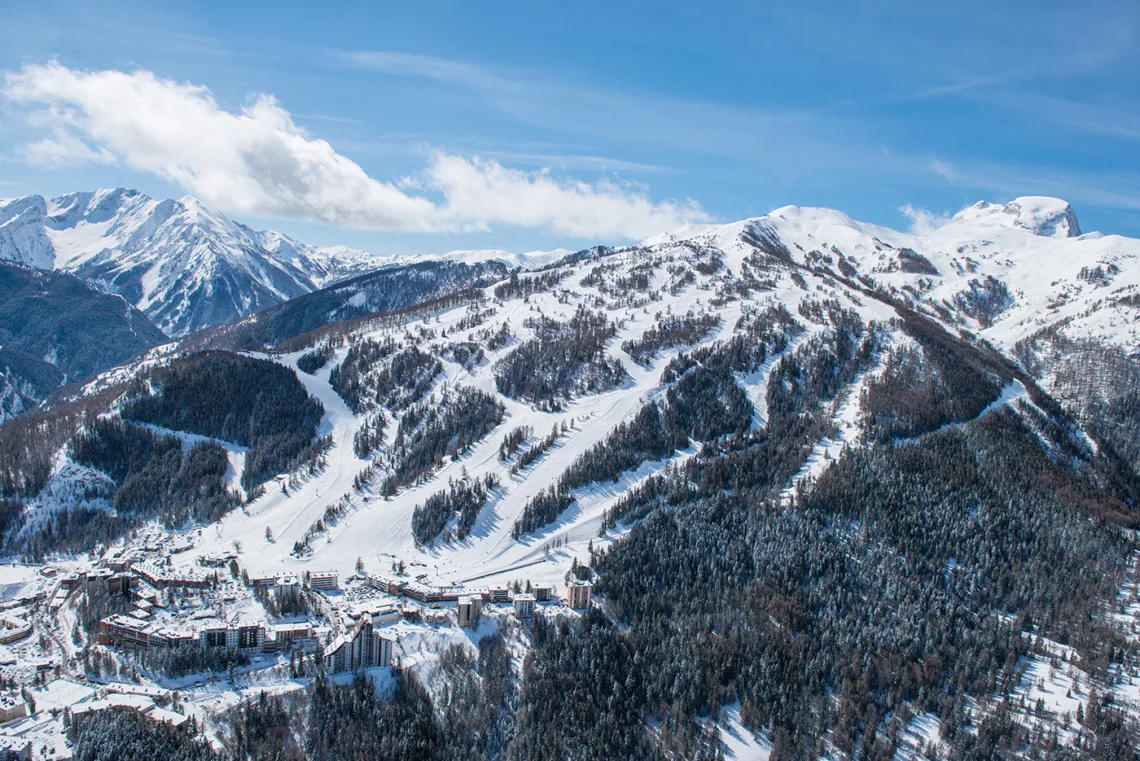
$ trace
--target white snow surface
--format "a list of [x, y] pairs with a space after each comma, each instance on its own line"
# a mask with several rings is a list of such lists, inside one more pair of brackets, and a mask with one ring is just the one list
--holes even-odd
[[[508, 323], [516, 339], [470, 371], [448, 360], [433, 392], [437, 397], [444, 386], [470, 386], [496, 395], [493, 365], [533, 333], [526, 321], [540, 314], [566, 320], [582, 305], [603, 309], [619, 328], [607, 351], [630, 376], [619, 389], [574, 397], [556, 413], [499, 395], [506, 412], [503, 423], [456, 461], [446, 461], [426, 480], [385, 499], [378, 493], [379, 476], [359, 493], [352, 483], [371, 462], [354, 455], [351, 440], [363, 422], [329, 386], [330, 370], [345, 358], [347, 343], [317, 375], [297, 374], [310, 393], [325, 406], [321, 433], [333, 436], [326, 467], [314, 475], [294, 474], [269, 485], [263, 496], [204, 531], [199, 546], [175, 560], [192, 564], [198, 555], [241, 549], [241, 564], [261, 571], [316, 568], [351, 574], [359, 557], [371, 572], [383, 572], [400, 559], [435, 583], [486, 586], [517, 580], [562, 584], [571, 559], [587, 557], [589, 543], [602, 548], [629, 527], [598, 536], [606, 510], [641, 480], [695, 453], [693, 449], [623, 474], [616, 483], [595, 484], [575, 491], [573, 504], [550, 525], [515, 540], [510, 530], [530, 499], [556, 481], [571, 463], [662, 392], [661, 371], [686, 346], [662, 350], [647, 369], [632, 360], [621, 348], [623, 341], [639, 338], [664, 312], [715, 311], [722, 322], [702, 343], [731, 338], [742, 313], [779, 302], [807, 329], [782, 354], [794, 353], [812, 336], [827, 328], [797, 314], [802, 303], [832, 300], [881, 326], [898, 316], [892, 307], [837, 279], [840, 257], [860, 275], [938, 319], [953, 333], [963, 329], [1008, 350], [1017, 339], [1062, 319], [1066, 331], [1133, 346], [1137, 324], [1130, 307], [1117, 305], [1088, 310], [1093, 298], [1103, 303], [1113, 291], [1134, 292], [1140, 280], [1140, 241], [1113, 236], [1080, 235], [1069, 205], [1053, 199], [1020, 199], [1010, 204], [971, 207], [937, 230], [918, 236], [858, 222], [835, 210], [786, 206], [760, 218], [723, 225], [692, 227], [648, 240], [597, 260], [566, 264], [558, 292], [490, 304], [496, 311], [482, 328]], [[466, 539], [423, 548], [412, 538], [411, 517], [416, 507], [465, 473], [471, 477], [498, 475], [500, 483]], [[881, 370], [875, 367], [842, 390], [830, 410], [839, 434], [816, 444], [797, 480], [815, 476], [846, 447], [861, 444], [861, 391]], [[799, 268], [797, 277], [777, 267], [771, 287], [710, 307], [710, 300], [760, 255], [755, 239], [765, 234], [775, 237]], [[650, 290], [658, 289], [663, 298], [638, 305], [604, 306], [611, 297], [581, 281], [600, 264], [613, 268], [614, 276], [656, 261]], [[544, 457], [519, 475], [510, 475], [497, 453], [504, 434], [518, 426], [530, 426], [534, 442], [562, 423], [570, 429]], [[990, 275], [1007, 284], [1012, 303], [986, 325], [954, 306], [954, 295]], [[468, 311], [463, 305], [389, 330], [397, 341], [433, 330], [420, 346], [437, 350], [474, 332], [456, 328]], [[756, 371], [736, 378], [754, 406], [753, 428], [766, 425], [768, 386], [778, 355]], [[311, 540], [311, 553], [298, 558], [291, 550], [338, 501], [348, 505], [346, 512]], [[671, 293], [672, 277], [715, 254], [724, 264]], [[910, 249], [938, 270], [938, 276], [902, 270], [901, 250]], [[1016, 381], [984, 412], [1023, 400], [1027, 391]], [[456, 253], [469, 261], [506, 257], [499, 250]], [[351, 339], [384, 338], [384, 331], [363, 327]], [[1112, 285], [1098, 285], [1088, 271], [1099, 266]], [[268, 357], [295, 368], [299, 353]], [[531, 265], [561, 258], [565, 251], [534, 256]], [[162, 361], [170, 350], [141, 359], [139, 367]], [[1070, 300], [1052, 310], [1047, 306], [1064, 291]], [[240, 472], [239, 452], [230, 447], [235, 474]], [[936, 304], [948, 310], [949, 319], [929, 308]], [[397, 424], [389, 422], [386, 441], [391, 442]], [[285, 238], [273, 245], [284, 251]]]
[[[574, 501], [553, 523], [515, 539], [510, 531], [529, 500], [558, 480], [567, 467], [650, 401], [664, 398], [663, 369], [690, 346], [663, 348], [646, 368], [634, 361], [621, 346], [659, 324], [659, 315], [711, 311], [721, 323], [698, 343], [702, 347], [733, 337], [743, 315], [783, 305], [804, 329], [784, 350], [736, 379], [754, 407], [753, 429], [767, 425], [769, 385], [782, 358], [797, 353], [833, 325], [808, 316], [821, 304], [835, 302], [887, 336], [874, 365], [849, 382], [827, 406], [836, 435], [814, 444], [801, 471], [785, 487], [816, 476], [848, 446], [863, 446], [863, 392], [880, 375], [886, 355], [910, 339], [892, 327], [896, 309], [864, 292], [859, 277], [973, 340], [986, 339], [1008, 354], [1018, 340], [1048, 326], [1136, 351], [1140, 343], [1136, 308], [1119, 300], [1140, 293], [1140, 240], [1080, 233], [1072, 208], [1057, 199], [1023, 198], [1004, 205], [982, 204], [966, 209], [937, 230], [916, 235], [858, 222], [835, 210], [786, 206], [760, 218], [728, 224], [685, 228], [593, 260], [560, 265], [563, 278], [554, 291], [499, 302], [488, 286], [483, 307], [494, 311], [481, 326], [459, 328], [471, 313], [464, 305], [410, 318], [406, 325], [355, 327], [321, 371], [296, 375], [325, 411], [319, 432], [332, 438], [323, 469], [278, 475], [260, 496], [213, 525], [186, 532], [193, 549], [170, 556], [175, 567], [197, 568], [198, 557], [237, 551], [240, 566], [253, 572], [335, 570], [347, 579], [361, 560], [368, 573], [389, 575], [393, 563], [406, 562], [409, 575], [440, 586], [490, 587], [515, 581], [552, 584], [562, 593], [570, 563], [612, 543], [632, 528], [624, 523], [603, 533], [606, 510], [646, 478], [696, 455], [702, 442], [604, 482], [574, 490]], [[354, 413], [330, 385], [330, 375], [356, 340], [391, 338], [446, 356], [445, 346], [505, 323], [515, 338], [469, 369], [446, 359], [429, 398], [439, 401], [446, 387], [470, 387], [498, 396], [505, 409], [503, 422], [456, 460], [447, 459], [427, 478], [385, 499], [378, 488], [382, 471], [359, 490], [353, 483], [373, 461], [354, 454], [352, 441], [367, 415]], [[618, 328], [605, 353], [622, 364], [629, 378], [617, 389], [575, 395], [555, 412], [497, 394], [493, 366], [534, 334], [532, 320], [540, 315], [566, 321], [580, 307], [603, 311]], [[463, 477], [497, 476], [500, 482], [466, 539], [419, 546], [412, 535], [411, 518], [418, 504]], [[488, 615], [479, 630], [400, 623], [397, 656], [430, 683], [442, 646], [471, 646], [507, 619]], [[98, 242], [113, 234], [115, 213], [106, 220], [95, 211], [109, 200], [88, 198], [84, 220], [43, 238], [50, 244], [66, 237], [72, 259], [50, 261], [57, 266], [99, 258]], [[1056, 714], [1073, 710], [1066, 693], [1080, 677], [1067, 661], [1063, 668], [1032, 662], [1022, 686], [1029, 701], [1041, 697]], [[46, 496], [28, 507], [48, 513], [99, 485], [98, 475], [71, 463], [61, 451]], [[499, 457], [499, 444], [510, 430], [527, 425], [533, 432], [524, 449], [564, 424], [567, 430], [544, 456], [515, 476]], [[727, 759], [767, 759], [772, 746], [741, 726], [738, 706], [727, 706], [718, 724]], [[0, 207], [0, 248], [19, 231], [29, 257], [42, 262], [44, 253], [26, 227], [5, 224], [40, 207], [18, 199]], [[160, 348], [87, 384], [88, 394], [165, 362], [179, 351], [177, 343]], [[660, 298], [584, 284], [600, 266], [611, 280], [651, 265], [650, 287]], [[333, 248], [303, 255], [294, 240], [241, 228], [281, 259], [324, 256], [329, 262], [352, 253]], [[522, 267], [543, 266], [563, 258], [565, 250], [517, 256], [495, 250], [448, 254], [464, 262], [499, 258]], [[191, 711], [211, 712], [237, 702], [233, 688], [213, 683], [196, 687]], [[982, 316], [963, 306], [990, 278], [1003, 284], [1008, 297], [995, 300], [1000, 310]], [[1005, 407], [1022, 412], [1029, 403], [1026, 386], [1014, 379], [978, 417]], [[257, 664], [239, 687], [271, 684], [283, 690], [297, 687], [273, 664]], [[921, 715], [905, 732], [911, 747], [938, 737], [937, 718]], [[1135, 638], [1140, 606], [1131, 586], [1119, 617]], [[753, 269], [766, 285], [716, 302]], [[1139, 674], [1119, 686], [1119, 698], [1140, 704]], [[245, 449], [228, 444], [233, 489], [242, 468]], [[396, 433], [391, 410], [384, 410], [389, 422], [377, 458], [382, 464]], [[23, 584], [27, 575], [22, 567], [9, 566], [0, 584]], [[295, 369], [302, 352], [264, 357]], [[58, 199], [43, 205], [42, 214], [70, 214]], [[296, 557], [293, 545], [310, 537], [311, 552]], [[208, 216], [209, 211], [189, 203], [180, 213]], [[334, 522], [326, 520], [327, 508], [347, 505]], [[140, 210], [150, 202], [132, 197], [123, 205]], [[188, 446], [201, 438], [175, 431]], [[326, 531], [312, 532], [317, 520], [326, 521]], [[776, 262], [787, 257], [800, 268]]]
[[[649, 249], [686, 242], [726, 249], [745, 247], [740, 234], [762, 227], [775, 232], [794, 261], [841, 272], [838, 261], [841, 253], [859, 276], [935, 315], [934, 305], [951, 310], [953, 322], [1007, 349], [1023, 338], [1051, 325], [1062, 324], [1071, 337], [1092, 337], [1135, 351], [1140, 345], [1140, 306], [1121, 306], [1120, 300], [1140, 293], [1140, 239], [1096, 233], [1081, 234], [1075, 213], [1069, 204], [1053, 197], [1021, 197], [1003, 205], [980, 202], [960, 212], [939, 228], [919, 235], [856, 221], [841, 212], [827, 208], [788, 206], [779, 208], [762, 217], [724, 225], [691, 226], [641, 242]], [[976, 282], [981, 287], [990, 276], [1004, 285], [1010, 298], [1004, 309], [982, 321], [954, 304]], [[930, 261], [938, 275], [904, 271], [899, 255], [906, 248]]]
[[346, 248], [315, 248], [273, 231], [256, 231], [231, 220], [190, 196], [158, 201], [135, 190], [119, 188], [67, 194], [57, 197], [28, 196], [0, 204], [0, 257], [41, 269], [61, 269], [88, 279], [106, 290], [123, 294], [170, 335], [180, 335], [216, 322], [216, 314], [239, 316], [306, 293], [338, 279], [383, 265], [389, 261]]

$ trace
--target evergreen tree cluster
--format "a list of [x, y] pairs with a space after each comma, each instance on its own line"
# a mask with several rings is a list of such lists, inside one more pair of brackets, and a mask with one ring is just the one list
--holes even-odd
[[324, 412], [322, 405], [309, 396], [293, 371], [274, 362], [221, 351], [206, 351], [173, 361], [170, 366], [154, 373], [152, 383], [158, 387], [157, 393], [147, 393], [123, 407], [123, 417], [134, 420], [229, 441], [249, 447], [242, 479], [243, 487], [250, 490], [277, 474], [313, 457], [317, 429]]
[[521, 426], [513, 429], [505, 435], [499, 449], [499, 457], [500, 461], [504, 461], [508, 460], [516, 454], [520, 446], [532, 435], [533, 431], [529, 426]]
[[524, 507], [523, 511], [512, 527], [512, 537], [518, 539], [524, 534], [536, 530], [553, 522], [575, 501], [569, 491], [556, 484], [541, 491], [531, 498]]
[[863, 403], [866, 414], [865, 427], [870, 438], [881, 441], [899, 437], [911, 437], [935, 430], [945, 424], [973, 419], [997, 398], [1003, 386], [1015, 377], [1010, 367], [993, 353], [958, 339], [924, 318], [911, 314], [903, 323], [903, 330], [915, 340], [916, 346], [904, 346], [888, 356], [884, 372], [867, 387]]
[[618, 620], [646, 627], [631, 637], [630, 647], [643, 657], [654, 684], [647, 690], [648, 714], [664, 715], [679, 708], [691, 717], [707, 715], [721, 705], [740, 700], [745, 721], [776, 736], [784, 758], [815, 758], [827, 731], [844, 753], [892, 745], [881, 724], [905, 703], [917, 711], [949, 716], [964, 698], [1007, 694], [1020, 680], [1019, 668], [1039, 632], [1076, 647], [1086, 658], [1120, 645], [1108, 625], [1088, 625], [1097, 600], [1113, 594], [1130, 552], [1129, 540], [1108, 523], [1074, 521], [1072, 496], [1056, 491], [1061, 482], [1083, 496], [1082, 513], [1095, 516], [1111, 498], [1045, 456], [1013, 414], [984, 418], [965, 432], [945, 432], [919, 446], [884, 447], [848, 452], [787, 512], [755, 486], [717, 496], [679, 484], [671, 510], [653, 512], [597, 564], [597, 593], [604, 595]]
[[[412, 516], [412, 532], [417, 542], [423, 545], [432, 545], [448, 525], [458, 514], [458, 520], [453, 533], [455, 538], [461, 541], [468, 536], [481, 510], [498, 482], [494, 474], [487, 474], [484, 478], [463, 480], [450, 484], [448, 488], [435, 493], [428, 497], [422, 505], [417, 505]], [[452, 531], [443, 540], [449, 540]]]
[[293, 714], [296, 709], [288, 698], [278, 695], [269, 695], [262, 690], [255, 699], [245, 701], [235, 708], [229, 719], [231, 736], [227, 744], [233, 761], [285, 761], [289, 759], [302, 759], [301, 751], [293, 736]]
[[493, 396], [469, 387], [462, 387], [455, 389], [444, 389], [438, 402], [433, 399], [411, 406], [401, 417], [390, 455], [390, 475], [383, 481], [382, 492], [386, 497], [394, 494], [401, 488], [428, 476], [436, 470], [444, 457], [459, 458], [473, 444], [486, 436], [502, 421], [505, 410], [503, 404]]
[[703, 457], [689, 460], [684, 467], [686, 477], [704, 491], [728, 488], [743, 489], [751, 486], [789, 483], [805, 462], [814, 442], [835, 434], [835, 427], [831, 417], [831, 406], [839, 392], [872, 366], [880, 339], [879, 331], [857, 322], [847, 322], [843, 328], [826, 330], [804, 341], [793, 353], [783, 356], [772, 369], [768, 385], [767, 420], [765, 427], [726, 440], [706, 443], [702, 450]]
[[442, 654], [439, 673], [448, 681], [448, 691], [438, 702], [437, 710], [440, 741], [433, 758], [443, 761], [487, 761], [503, 758], [513, 733], [518, 702], [518, 680], [512, 668], [512, 655], [501, 634], [493, 634], [479, 639], [477, 659], [473, 659], [464, 648], [454, 646]]
[[897, 259], [899, 263], [901, 271], [908, 273], [930, 275], [936, 276], [940, 274], [937, 269], [929, 259], [912, 249], [903, 247], [898, 250]]
[[483, 343], [489, 351], [496, 351], [505, 347], [510, 344], [514, 334], [511, 332], [509, 323], [505, 321], [497, 328], [488, 327], [477, 332], [474, 336], [477, 340]]
[[396, 671], [397, 682], [395, 694], [390, 701], [379, 697], [372, 682], [363, 676], [357, 677], [349, 688], [333, 686], [323, 675], [318, 675], [311, 685], [307, 727], [304, 740], [305, 758], [309, 761], [343, 761], [347, 759], [387, 759], [405, 761], [431, 761], [435, 758], [440, 739], [429, 696], [413, 675], [405, 671]]
[[54, 511], [50, 515], [36, 523], [35, 530], [11, 536], [5, 551], [20, 552], [28, 562], [43, 562], [49, 554], [61, 552], [87, 552], [96, 544], [108, 544], [120, 538], [139, 524], [137, 518], [112, 512], [100, 507], [93, 507], [81, 504]]
[[378, 410], [368, 415], [354, 435], [353, 440], [353, 448], [356, 456], [363, 459], [378, 449], [384, 440], [384, 434], [386, 427], [386, 417], [384, 412]]
[[[583, 286], [596, 287], [600, 293], [625, 302], [631, 294], [649, 292], [657, 265], [656, 261], [647, 261], [626, 269], [617, 264], [598, 264], [580, 281]], [[650, 301], [655, 299], [652, 295]]]
[[470, 331], [483, 324], [489, 319], [495, 315], [497, 310], [493, 308], [482, 308], [483, 302], [471, 304], [468, 308], [466, 314], [455, 323], [455, 331]]
[[971, 279], [967, 287], [954, 295], [953, 302], [958, 311], [977, 320], [982, 329], [989, 327], [997, 317], [1012, 307], [1016, 302], [1005, 283], [989, 275], [983, 280]]
[[566, 276], [566, 270], [551, 270], [534, 275], [521, 276], [517, 273], [512, 274], [506, 281], [496, 286], [492, 291], [495, 298], [504, 301], [525, 298], [536, 293], [543, 293], [552, 291]]
[[536, 496], [525, 506], [513, 528], [515, 538], [553, 522], [573, 500], [569, 491], [597, 482], [617, 481], [622, 473], [636, 468], [646, 461], [670, 457], [676, 450], [687, 448], [693, 439], [707, 442], [725, 435], [741, 436], [748, 428], [754, 412], [751, 403], [730, 373], [722, 369], [714, 370], [698, 365], [679, 377], [667, 390], [663, 401], [645, 404], [633, 419], [616, 426], [606, 439], [578, 457], [561, 476], [557, 484]]
[[398, 411], [420, 400], [431, 388], [435, 379], [443, 370], [442, 364], [433, 356], [413, 346], [394, 355], [389, 363], [375, 376], [375, 398], [381, 404], [394, 411]]
[[1050, 392], [1097, 442], [1101, 449], [1113, 450], [1136, 477], [1140, 477], [1140, 357], [1130, 355], [1122, 349], [1087, 339], [1074, 339], [1055, 329], [1047, 329], [1019, 342], [1014, 352], [1022, 367], [1035, 378], [1051, 377]]
[[759, 369], [769, 358], [785, 351], [790, 340], [803, 333], [803, 329], [781, 303], [758, 312], [747, 312], [739, 319], [733, 336], [726, 341], [719, 341], [688, 353], [683, 353], [670, 362], [663, 373], [662, 382], [668, 384], [691, 367], [701, 364], [711, 369], [742, 373], [752, 373]]
[[345, 361], [330, 374], [330, 384], [357, 415], [381, 405], [397, 412], [420, 400], [431, 388], [443, 368], [439, 359], [413, 345], [400, 350], [390, 338], [383, 343], [367, 339], [351, 347]]
[[0, 546], [10, 530], [21, 524], [25, 508], [25, 504], [20, 499], [14, 499], [0, 498]]
[[326, 343], [318, 347], [306, 352], [299, 357], [297, 361], [297, 367], [303, 372], [312, 375], [325, 366], [333, 356], [333, 350], [330, 344]]
[[472, 371], [485, 359], [485, 350], [480, 344], [474, 341], [457, 341], [448, 344], [441, 353], [442, 357], [456, 363], [468, 371]]
[[560, 430], [556, 423], [550, 434], [533, 444], [521, 453], [509, 468], [510, 475], [517, 475], [528, 468], [546, 454], [562, 436], [566, 429], [565, 422]]
[[392, 338], [388, 337], [383, 342], [365, 338], [353, 344], [349, 349], [344, 360], [330, 372], [330, 385], [354, 413], [359, 414], [367, 409], [372, 396], [368, 381], [368, 376], [377, 364], [396, 353], [400, 347]]
[[107, 412], [126, 389], [126, 384], [111, 385], [97, 393], [45, 409], [38, 409], [20, 416], [0, 426], [0, 496], [28, 498], [37, 496], [47, 483], [52, 473], [55, 456], [68, 441], [92, 419]]
[[720, 322], [719, 316], [705, 312], [696, 313], [691, 311], [683, 316], [657, 314], [657, 325], [645, 331], [641, 338], [623, 342], [622, 349], [635, 361], [644, 366], [651, 366], [655, 355], [663, 349], [696, 344], [705, 338]]
[[605, 351], [607, 342], [615, 335], [616, 329], [603, 314], [580, 308], [568, 322], [562, 323], [542, 316], [530, 323], [536, 337], [519, 346], [495, 365], [494, 370], [497, 389], [503, 395], [536, 403], [555, 404], [558, 399], [567, 399], [576, 394], [597, 393], [615, 388], [625, 380], [627, 375], [620, 361], [608, 358]]
[[154, 761], [159, 758], [165, 761], [223, 761], [211, 747], [208, 741], [199, 735], [195, 727], [188, 731], [153, 720], [130, 708], [112, 708], [79, 717], [71, 717], [69, 732], [75, 739], [74, 761]]
[[235, 648], [219, 647], [204, 647], [194, 644], [171, 647], [143, 649], [138, 652], [137, 657], [142, 665], [153, 672], [172, 678], [195, 674], [210, 672], [224, 674], [232, 669], [249, 665], [251, 656], [246, 652]]
[[319, 673], [299, 699], [261, 694], [242, 703], [229, 714], [224, 759], [235, 761], [341, 761], [359, 759], [454, 761], [488, 761], [505, 757], [513, 732], [518, 699], [518, 680], [512, 669], [511, 654], [501, 634], [481, 637], [475, 657], [462, 647], [453, 646], [440, 653], [437, 673], [446, 684], [434, 703], [411, 672], [396, 670], [394, 693], [378, 696], [373, 682], [361, 674], [348, 686], [337, 686]]
[[181, 440], [173, 436], [163, 435], [119, 419], [98, 418], [69, 442], [68, 453], [72, 460], [104, 472], [117, 484], [111, 501], [116, 510], [138, 523], [158, 517], [169, 527], [181, 526], [189, 519], [202, 522], [214, 522], [240, 503], [240, 497], [227, 489], [224, 478], [229, 465], [226, 449], [214, 441], [199, 442], [184, 452]]

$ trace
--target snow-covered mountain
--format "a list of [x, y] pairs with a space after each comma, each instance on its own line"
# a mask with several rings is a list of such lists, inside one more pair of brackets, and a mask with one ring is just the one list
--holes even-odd
[[549, 251], [534, 251], [522, 253], [516, 253], [500, 249], [479, 249], [451, 251], [443, 254], [415, 255], [398, 258], [400, 262], [444, 260], [472, 264], [494, 261], [502, 262], [510, 266], [526, 269], [535, 269], [547, 266], [572, 253], [572, 249], [560, 248]]
[[796, 263], [868, 285], [925, 311], [949, 325], [966, 328], [1010, 351], [1019, 342], [1050, 326], [1060, 326], [1073, 337], [1099, 339], [1133, 353], [1140, 349], [1140, 240], [1095, 232], [1082, 234], [1073, 208], [1061, 199], [1023, 196], [1003, 205], [981, 202], [958, 213], [939, 228], [918, 235], [860, 222], [832, 209], [790, 206], [777, 209], [765, 216], [726, 225], [685, 229], [643, 241], [641, 246], [650, 251], [678, 244], [741, 250], [757, 247], [774, 252]]
[[256, 231], [208, 207], [192, 196], [157, 201], [134, 189], [119, 188], [68, 194], [49, 199], [36, 195], [0, 201], [0, 258], [45, 270], [56, 269], [76, 274], [106, 291], [121, 294], [171, 336], [175, 337], [235, 319], [388, 264], [445, 261], [478, 264], [494, 260], [525, 269], [545, 266], [570, 253], [569, 249], [515, 253], [495, 249], [455, 251], [439, 254], [375, 255], [344, 246], [313, 247], [275, 231]]
[[0, 257], [33, 267], [71, 272], [127, 299], [170, 335], [177, 336], [233, 319], [312, 291], [335, 280], [372, 269], [389, 261], [343, 247], [315, 248], [273, 231], [256, 231], [209, 208], [193, 197], [157, 201], [135, 190], [121, 188], [69, 194], [49, 199], [36, 195], [0, 202]]
[[[938, 229], [918, 234], [862, 223], [832, 209], [791, 207], [730, 224], [686, 228], [627, 247], [552, 255], [541, 271], [521, 272], [498, 251], [457, 254], [468, 261], [400, 263], [217, 329], [156, 348], [84, 386], [81, 398], [54, 406], [51, 428], [30, 417], [0, 429], [0, 487], [26, 500], [11, 546], [85, 552], [85, 536], [44, 529], [52, 517], [134, 501], [124, 527], [159, 526], [182, 502], [151, 472], [162, 466], [118, 456], [157, 432], [197, 443], [215, 437], [218, 468], [196, 474], [219, 498], [204, 531], [175, 511], [179, 549], [162, 560], [187, 572], [223, 554], [258, 573], [334, 569], [370, 602], [394, 600], [355, 574], [398, 576], [421, 592], [549, 583], [562, 595], [573, 574], [594, 580], [599, 612], [586, 616], [550, 605], [542, 615], [565, 623], [535, 637], [504, 608], [489, 615], [499, 633], [533, 655], [519, 680], [523, 704], [541, 705], [542, 681], [584, 691], [572, 698], [654, 748], [666, 709], [719, 742], [770, 748], [811, 724], [813, 753], [853, 759], [845, 726], [867, 721], [894, 735], [875, 755], [943, 759], [987, 733], [962, 731], [961, 705], [970, 704], [973, 727], [997, 717], [1063, 746], [1110, 738], [1111, 727], [1071, 721], [1094, 683], [1123, 722], [1140, 718], [1136, 528], [1140, 526], [1140, 240], [1081, 232], [1074, 211], [1056, 198], [1023, 198], [966, 208]], [[401, 663], [419, 676], [440, 712], [456, 694], [436, 670], [451, 636], [467, 637], [446, 600], [423, 623], [401, 622]], [[544, 716], [540, 733], [570, 758], [604, 747], [585, 721], [561, 730], [554, 716]], [[615, 679], [581, 675], [602, 651], [619, 654]], [[792, 719], [775, 739], [771, 716], [785, 700]], [[1080, 648], [1112, 661], [1094, 673]], [[231, 422], [258, 414], [244, 441]], [[633, 697], [589, 692], [613, 684]]]
[[143, 350], [169, 340], [148, 318], [116, 295], [100, 292], [78, 278], [66, 273], [39, 270], [0, 260], [0, 424], [26, 412], [62, 384], [77, 381], [122, 362]]

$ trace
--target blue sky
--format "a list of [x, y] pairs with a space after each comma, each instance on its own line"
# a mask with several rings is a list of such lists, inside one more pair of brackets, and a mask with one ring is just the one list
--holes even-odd
[[191, 193], [254, 227], [273, 227], [312, 243], [350, 245], [377, 252], [421, 252], [465, 248], [539, 249], [623, 242], [684, 221], [731, 221], [788, 204], [831, 206], [867, 221], [905, 228], [905, 206], [946, 214], [981, 199], [1000, 201], [1026, 194], [1056, 195], [1073, 202], [1084, 228], [1140, 236], [1140, 4], [1134, 2], [806, 2], [777, 7], [741, 2], [534, 2], [302, 3], [77, 3], [40, 0], [5, 8], [0, 33], [0, 197], [127, 185], [159, 197]]

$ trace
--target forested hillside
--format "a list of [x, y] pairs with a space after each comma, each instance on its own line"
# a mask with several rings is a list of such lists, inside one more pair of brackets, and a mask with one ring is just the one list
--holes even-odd
[[294, 372], [273, 362], [225, 352], [204, 352], [176, 361], [153, 375], [149, 383], [157, 390], [132, 400], [122, 410], [124, 418], [232, 442], [249, 447], [241, 482], [247, 490], [259, 485], [273, 475], [289, 469], [302, 459], [316, 457], [313, 441], [323, 413], [321, 404], [309, 396]]
[[35, 270], [0, 260], [0, 423], [27, 412], [63, 383], [79, 381], [119, 363], [152, 346], [167, 341], [167, 337], [143, 314], [117, 296], [101, 293], [73, 275]]
[[[911, 235], [857, 223], [833, 211], [787, 207], [760, 219], [663, 236], [621, 249], [590, 249], [532, 272], [459, 264], [391, 268], [162, 349], [103, 376], [58, 404], [0, 428], [1, 524], [12, 552], [36, 558], [149, 531], [184, 542], [168, 565], [185, 570], [226, 557], [231, 576], [336, 570], [346, 592], [258, 598], [274, 621], [308, 616], [328, 627], [319, 647], [230, 675], [222, 708], [208, 689], [188, 688], [204, 726], [174, 737], [111, 715], [79, 726], [78, 747], [93, 759], [120, 736], [125, 749], [158, 742], [187, 758], [336, 759], [852, 759], [944, 761], [1134, 759], [1140, 738], [1140, 480], [1136, 399], [1140, 398], [1135, 319], [1140, 242], [1056, 233], [1069, 212], [1036, 220], [975, 206], [932, 234]], [[397, 669], [335, 684], [323, 650], [366, 609], [392, 636]], [[573, 581], [590, 581], [593, 599], [585, 608], [526, 597], [540, 589], [562, 599]], [[485, 616], [459, 624], [458, 597], [487, 596]], [[492, 603], [490, 588], [507, 588], [517, 606]]]

